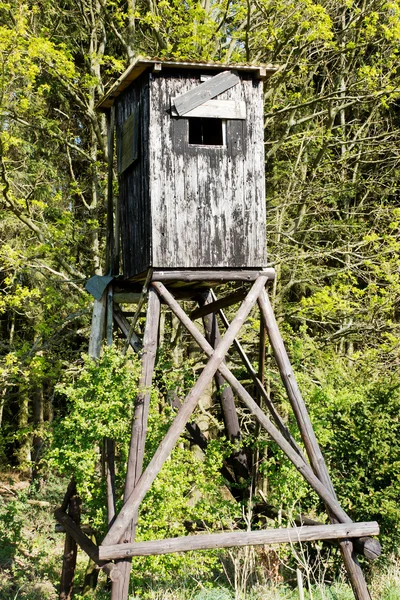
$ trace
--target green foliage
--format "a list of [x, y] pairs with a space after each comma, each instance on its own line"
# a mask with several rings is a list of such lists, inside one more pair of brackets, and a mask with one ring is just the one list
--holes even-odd
[[90, 518], [95, 520], [95, 526], [104, 525], [102, 510], [104, 502], [104, 486], [102, 472], [99, 462], [104, 438], [108, 437], [115, 441], [117, 452], [123, 465], [127, 457], [127, 443], [133, 411], [133, 404], [137, 391], [138, 365], [137, 361], [128, 361], [113, 348], [106, 348], [98, 362], [84, 355], [82, 363], [78, 369], [67, 373], [67, 380], [59, 384], [57, 392], [67, 399], [66, 412], [54, 426], [49, 459], [49, 467], [66, 474], [73, 475], [76, 481], [80, 495], [85, 503], [92, 507]]
[[[56, 592], [54, 585], [59, 569], [59, 561], [57, 539], [61, 542], [60, 538], [54, 534], [54, 523], [50, 506], [32, 506], [27, 503], [29, 496], [28, 491], [13, 493], [12, 497], [4, 500], [0, 505], [0, 600], [7, 600], [18, 598], [22, 600], [54, 600]], [[59, 485], [55, 486], [52, 481], [53, 492], [60, 493]], [[6, 487], [2, 486], [2, 491], [12, 485], [12, 478]], [[47, 496], [43, 488], [41, 500]]]
[[[74, 476], [83, 502], [85, 520], [104, 535], [106, 528], [104, 477], [101, 466], [102, 445], [105, 436], [115, 440], [116, 451], [117, 489], [118, 507], [121, 506], [134, 400], [137, 392], [138, 362], [133, 356], [128, 360], [113, 347], [107, 348], [97, 362], [86, 357], [79, 370], [70, 372], [67, 380], [58, 386], [58, 390], [67, 400], [67, 411], [55, 426], [47, 464], [50, 468]], [[211, 529], [231, 529], [240, 515], [240, 507], [234, 502], [224, 499], [222, 478], [220, 472], [224, 456], [231, 451], [230, 446], [219, 439], [211, 442], [204, 458], [200, 460], [182, 439], [167, 461], [141, 505], [136, 538], [140, 540], [186, 535], [185, 521]], [[218, 564], [217, 553], [209, 552], [202, 555], [189, 553], [183, 556], [173, 555], [137, 558], [134, 563], [133, 580], [136, 587], [144, 590], [160, 581], [171, 582], [178, 576], [186, 578], [205, 575]], [[157, 394], [153, 392], [146, 442], [145, 468], [160, 443], [174, 416], [170, 408], [164, 405]]]
[[389, 553], [398, 546], [398, 529], [396, 525], [400, 518], [398, 499], [398, 492], [400, 480], [400, 467], [399, 424], [398, 409], [400, 398], [400, 381], [374, 381], [370, 374], [361, 369], [361, 373], [353, 369], [352, 373], [333, 374], [321, 389], [315, 389], [310, 399], [315, 419], [325, 431], [325, 452], [330, 464], [335, 486], [344, 507], [355, 518], [363, 520], [377, 520], [381, 527], [381, 538], [385, 551]]

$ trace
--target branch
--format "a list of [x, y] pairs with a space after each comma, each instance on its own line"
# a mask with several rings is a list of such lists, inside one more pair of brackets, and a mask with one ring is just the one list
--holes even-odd
[[[49, 243], [49, 241], [40, 227], [30, 218], [25, 215], [16, 201], [11, 198], [9, 193], [10, 187], [3, 157], [4, 154], [2, 142], [0, 138], [0, 178], [3, 183], [2, 194], [7, 206], [16, 217], [35, 233], [39, 240], [42, 244]], [[59, 253], [55, 253], [55, 257], [67, 272], [77, 278], [81, 279], [85, 279], [85, 274], [75, 270]]]
[[[86, 293], [83, 288], [77, 285], [72, 281], [63, 273], [54, 269], [43, 263], [38, 262], [35, 264], [26, 265], [32, 268], [42, 269], [46, 270], [55, 275], [63, 279], [67, 283], [68, 283], [81, 294], [86, 295]], [[82, 281], [86, 281], [84, 277], [81, 277]]]
[[45, 134], [51, 138], [59, 141], [80, 154], [87, 160], [94, 164], [97, 161], [90, 156], [90, 155], [77, 145], [70, 142], [62, 137], [62, 136], [51, 131], [28, 122], [19, 117], [15, 113], [9, 112], [3, 112], [2, 115], [20, 124]]
[[0, 139], [0, 152], [1, 156], [0, 163], [0, 176], [3, 183], [2, 194], [5, 201], [8, 206], [15, 216], [32, 230], [38, 238], [41, 243], [45, 243], [46, 239], [42, 231], [34, 222], [34, 221], [25, 215], [23, 213], [21, 209], [18, 204], [11, 198], [9, 193], [10, 185], [8, 180], [5, 166], [3, 156], [3, 145]]

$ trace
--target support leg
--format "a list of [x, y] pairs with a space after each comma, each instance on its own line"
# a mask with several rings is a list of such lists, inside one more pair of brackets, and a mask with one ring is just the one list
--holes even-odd
[[[72, 596], [75, 574], [77, 558], [77, 553], [78, 547], [76, 542], [72, 536], [71, 537], [67, 531], [65, 539], [63, 562], [60, 589], [59, 600], [70, 600]], [[80, 509], [79, 500], [76, 494], [76, 486], [69, 500], [68, 514], [78, 526], [80, 519]]]
[[[259, 299], [260, 310], [282, 379], [288, 395], [289, 400], [293, 409], [304, 444], [314, 472], [336, 501], [336, 495], [324, 459], [316, 438], [307, 409], [296, 381], [272, 308], [267, 293], [263, 289]], [[361, 569], [353, 550], [353, 542], [343, 540], [340, 544], [343, 559], [355, 596], [357, 600], [370, 600], [370, 594]], [[337, 522], [331, 513], [330, 517], [332, 522]]]
[[[221, 406], [224, 420], [226, 434], [229, 441], [236, 444], [237, 449], [231, 457], [238, 475], [245, 478], [249, 477], [249, 467], [247, 457], [244, 451], [240, 448], [241, 432], [232, 389], [226, 382], [218, 370], [214, 378], [220, 397]], [[203, 321], [206, 339], [215, 350], [221, 338], [217, 320], [215, 313], [211, 313], [203, 316]], [[199, 304], [204, 305], [213, 302], [213, 297], [209, 291], [204, 296], [204, 301]]]
[[[156, 292], [150, 288], [149, 295], [143, 346], [142, 363], [142, 371], [139, 383], [139, 391], [136, 401], [132, 428], [132, 432], [124, 496], [125, 500], [130, 496], [142, 472], [150, 399], [150, 393], [158, 343], [158, 337], [160, 314], [160, 301]], [[127, 600], [129, 593], [129, 584], [131, 568], [131, 559], [121, 561], [119, 567], [122, 573], [121, 582], [118, 600]], [[133, 516], [133, 522], [128, 528], [123, 539], [124, 543], [134, 541], [137, 513]]]
[[114, 440], [105, 437], [106, 470], [107, 468], [107, 505], [108, 523], [110, 527], [115, 517], [116, 507], [115, 503], [116, 499], [115, 484], [115, 445]]
[[89, 355], [93, 358], [97, 358], [100, 356], [101, 348], [104, 338], [106, 323], [107, 301], [107, 292], [106, 290], [100, 300], [94, 300], [92, 319], [91, 331], [89, 343]]

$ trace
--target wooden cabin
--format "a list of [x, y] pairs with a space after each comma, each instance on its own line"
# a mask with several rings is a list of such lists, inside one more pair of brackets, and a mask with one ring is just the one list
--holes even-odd
[[138, 58], [120, 78], [97, 106], [102, 110], [115, 109], [116, 135], [123, 276], [130, 279], [151, 267], [157, 269], [260, 269], [266, 265], [263, 105], [263, 80], [274, 72], [274, 67], [242, 66], [148, 60]]

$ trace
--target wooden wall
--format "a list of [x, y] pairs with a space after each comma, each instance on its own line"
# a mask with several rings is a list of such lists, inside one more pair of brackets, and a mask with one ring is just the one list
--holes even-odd
[[122, 127], [124, 122], [139, 105], [138, 159], [119, 176], [120, 217], [123, 275], [128, 278], [147, 269], [152, 264], [151, 251], [151, 207], [149, 197], [149, 74], [144, 72], [118, 99], [116, 110], [117, 162], [120, 162]]
[[219, 100], [242, 100], [246, 102], [247, 120], [230, 120], [227, 124], [228, 145], [224, 147], [188, 146], [188, 119], [171, 117], [169, 112], [171, 99], [199, 84], [199, 71], [170, 71], [150, 76], [150, 191], [153, 217], [152, 226], [153, 250], [153, 264], [158, 267], [203, 267], [260, 267], [266, 265], [263, 105], [262, 82], [246, 77], [237, 85], [218, 96]]

